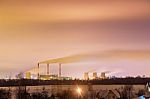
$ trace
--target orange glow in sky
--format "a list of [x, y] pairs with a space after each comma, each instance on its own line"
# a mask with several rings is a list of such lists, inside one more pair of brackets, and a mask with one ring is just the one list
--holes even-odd
[[[150, 5], [150, 1], [146, 0], [60, 0], [43, 0], [45, 1], [37, 0], [27, 0], [23, 1], [15, 0], [2, 0], [0, 3], [0, 68], [1, 72], [0, 77], [7, 75], [15, 74], [21, 71], [28, 70], [36, 66], [38, 62], [50, 59], [55, 59], [69, 56], [74, 57], [74, 55], [76, 60], [81, 59], [85, 61], [64, 64], [63, 75], [69, 75], [77, 77], [81, 77], [83, 73], [92, 69], [96, 69], [96, 72], [101, 72], [106, 70], [111, 71], [116, 73], [114, 75], [122, 76], [131, 75], [150, 75], [148, 70], [150, 65], [149, 61], [150, 59]], [[52, 73], [56, 71], [55, 67], [52, 71]], [[75, 70], [72, 73], [72, 67]]]

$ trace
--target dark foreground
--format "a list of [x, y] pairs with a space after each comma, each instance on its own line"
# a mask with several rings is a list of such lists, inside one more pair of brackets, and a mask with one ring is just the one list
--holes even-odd
[[150, 83], [150, 78], [115, 78], [113, 79], [94, 80], [40, 80], [24, 79], [15, 79], [7, 80], [1, 79], [0, 82], [0, 87], [18, 86], [31, 86], [46, 85], [78, 85], [76, 84], [81, 85], [89, 85], [87, 84], [96, 85], [113, 85], [111, 84], [116, 85], [146, 85], [149, 81]]

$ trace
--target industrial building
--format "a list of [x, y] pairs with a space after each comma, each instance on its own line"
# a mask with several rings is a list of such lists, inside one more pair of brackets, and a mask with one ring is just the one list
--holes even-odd
[[[43, 61], [37, 63], [36, 72], [36, 78], [34, 74], [33, 76], [30, 71], [25, 72], [25, 77], [23, 78], [28, 79], [33, 79], [48, 80], [65, 80], [63, 79], [68, 80], [72, 80], [72, 77], [66, 77], [62, 76], [62, 65], [64, 65], [66, 63], [75, 62], [79, 60], [75, 58], [76, 59], [70, 59], [68, 56], [67, 58], [63, 59], [65, 58], [60, 58], [54, 59]], [[101, 79], [106, 79], [109, 78], [105, 75], [108, 73], [109, 73], [109, 71], [101, 72], [101, 73], [99, 76], [97, 72], [94, 71], [96, 70], [91, 70], [89, 71], [84, 73], [84, 78], [82, 79], [86, 80], [90, 80]], [[52, 65], [53, 64], [57, 64], [58, 68], [58, 73], [53, 74], [50, 72]], [[46, 72], [44, 74], [40, 73], [41, 69], [40, 67], [42, 66], [46, 66]]]
[[97, 72], [93, 72], [92, 75], [92, 77], [90, 77], [90, 73], [89, 72], [85, 72], [84, 75], [84, 80], [95, 80], [102, 79], [106, 79], [110, 78], [105, 75], [110, 72], [108, 71], [104, 71], [106, 72], [101, 72], [100, 77]]

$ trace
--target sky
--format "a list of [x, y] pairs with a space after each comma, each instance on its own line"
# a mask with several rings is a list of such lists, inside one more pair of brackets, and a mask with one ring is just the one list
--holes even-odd
[[[52, 59], [63, 58], [67, 57], [72, 58], [76, 57], [80, 60], [73, 62], [69, 62], [63, 64], [62, 73], [63, 76], [83, 77], [83, 73], [88, 71], [95, 72], [99, 73], [105, 71], [111, 71], [109, 75], [112, 76], [130, 76], [145, 75], [150, 76], [150, 71], [149, 73], [150, 65], [150, 44], [149, 46], [150, 40], [150, 0], [60, 0], [27, 0], [23, 1], [17, 0], [0, 0], [0, 68], [0, 77], [3, 78], [10, 75], [13, 76], [20, 72], [24, 72], [32, 69], [37, 66], [37, 63], [43, 61]], [[52, 64], [50, 69], [51, 73], [57, 73], [58, 64]], [[41, 73], [44, 73], [45, 69], [45, 65], [41, 65]]]

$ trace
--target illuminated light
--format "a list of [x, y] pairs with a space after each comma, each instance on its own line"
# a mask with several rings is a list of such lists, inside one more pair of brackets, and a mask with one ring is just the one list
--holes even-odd
[[38, 78], [34, 75], [31, 75], [31, 79], [36, 79]]
[[77, 90], [77, 92], [80, 96], [82, 92], [81, 88], [78, 87]]
[[148, 87], [148, 92], [150, 92], [150, 87]]

